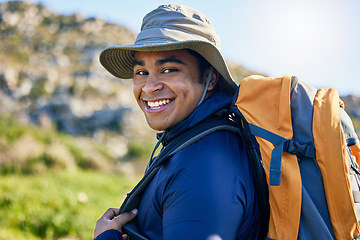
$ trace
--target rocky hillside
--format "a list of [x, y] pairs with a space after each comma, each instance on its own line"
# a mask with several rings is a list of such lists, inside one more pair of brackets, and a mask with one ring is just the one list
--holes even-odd
[[[98, 63], [98, 56], [100, 51], [110, 45], [117, 44], [125, 44], [134, 40], [134, 34], [124, 27], [108, 23], [101, 19], [85, 19], [80, 15], [74, 15], [66, 16], [54, 14], [44, 6], [17, 1], [4, 3], [0, 7], [0, 23], [1, 37], [0, 46], [2, 50], [0, 56], [3, 60], [0, 64], [0, 80], [2, 97], [6, 99], [2, 104], [2, 111], [16, 113], [28, 118], [29, 122], [41, 124], [47, 118], [55, 124], [58, 129], [75, 135], [88, 133], [87, 128], [94, 132], [107, 121], [113, 122], [105, 127], [118, 129], [117, 119], [121, 120], [127, 109], [131, 109], [133, 104], [127, 83], [113, 79]], [[97, 117], [102, 115], [103, 120]]]
[[[2, 113], [14, 113], [19, 114], [29, 122], [42, 125], [55, 124], [57, 129], [74, 135], [94, 134], [105, 129], [118, 131], [130, 125], [124, 123], [126, 114], [131, 114], [135, 111], [130, 84], [128, 80], [115, 79], [100, 66], [98, 59], [100, 51], [109, 46], [132, 43], [135, 38], [134, 33], [122, 26], [108, 23], [104, 20], [94, 18], [86, 19], [80, 15], [65, 16], [52, 13], [49, 9], [42, 5], [34, 5], [28, 2], [15, 1], [0, 4], [0, 24], [1, 36], [0, 46], [2, 50], [0, 56], [3, 60], [0, 64], [1, 108]], [[231, 66], [238, 79], [254, 73], [232, 62]], [[131, 118], [131, 124], [138, 126], [137, 118]]]
[[[114, 150], [110, 158], [121, 158], [129, 152], [129, 144], [135, 140], [141, 142], [153, 138], [154, 132], [148, 128], [132, 97], [131, 82], [127, 80], [115, 79], [100, 66], [98, 59], [99, 53], [108, 46], [132, 43], [135, 38], [135, 34], [123, 26], [109, 23], [102, 19], [94, 18], [85, 18], [79, 14], [71, 15], [63, 15], [55, 14], [45, 6], [40, 4], [36, 5], [25, 1], [12, 1], [0, 4], [0, 81], [0, 116], [15, 116], [18, 121], [39, 126], [43, 129], [54, 129], [82, 139], [90, 139], [105, 143]], [[237, 81], [247, 76], [255, 73], [235, 63], [229, 63], [230, 69]], [[347, 98], [348, 111], [355, 117], [360, 118], [359, 98], [351, 96]], [[0, 152], [2, 149], [0, 140]]]
[[[153, 138], [153, 132], [147, 128], [143, 127], [145, 123], [132, 97], [131, 82], [114, 78], [99, 65], [98, 57], [101, 50], [112, 45], [133, 43], [135, 37], [134, 33], [122, 26], [108, 23], [102, 19], [90, 18], [86, 19], [80, 15], [59, 15], [52, 12], [43, 5], [37, 5], [24, 1], [3, 2], [0, 7], [0, 59], [0, 117], [14, 116], [21, 123], [40, 126], [40, 129], [49, 129], [67, 133], [82, 140], [78, 143], [85, 153], [94, 148], [89, 142], [104, 143], [110, 151], [94, 153], [100, 160], [104, 157], [118, 159], [128, 154], [129, 140], [137, 139], [141, 142]], [[7, 139], [0, 141], [0, 150], [9, 148]], [[26, 156], [35, 158], [30, 152], [23, 157], [15, 157], [19, 162], [23, 161]], [[32, 141], [27, 141], [28, 148], [32, 149]], [[87, 147], [83, 147], [84, 141], [89, 143]], [[12, 154], [1, 152], [2, 156]]]

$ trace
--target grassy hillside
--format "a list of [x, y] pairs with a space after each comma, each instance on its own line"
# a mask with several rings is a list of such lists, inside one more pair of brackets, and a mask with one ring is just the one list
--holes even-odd
[[93, 231], [97, 219], [110, 207], [119, 207], [127, 192], [135, 182], [135, 178], [130, 178], [120, 174], [108, 174], [93, 172], [78, 171], [77, 173], [70, 173], [62, 171], [58, 172], [53, 172], [41, 175], [13, 175], [1, 176], [0, 187], [0, 240], [7, 240], [11, 239], [22, 240], [59, 239], [69, 239], [90, 240], [93, 236]]

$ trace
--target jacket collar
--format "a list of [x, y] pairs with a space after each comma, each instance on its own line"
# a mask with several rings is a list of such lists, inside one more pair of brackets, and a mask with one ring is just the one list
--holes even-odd
[[161, 140], [162, 145], [165, 146], [172, 140], [181, 133], [190, 128], [194, 126], [203, 120], [231, 104], [233, 97], [234, 96], [226, 92], [222, 91], [217, 93], [213, 95], [207, 99], [202, 103], [186, 118], [178, 124], [173, 128], [167, 129], [163, 132], [157, 134], [157, 138]]

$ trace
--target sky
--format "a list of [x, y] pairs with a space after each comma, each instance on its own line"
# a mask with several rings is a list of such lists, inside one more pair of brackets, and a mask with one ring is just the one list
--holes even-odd
[[141, 25], [142, 18], [149, 12], [162, 4], [174, 3], [187, 5], [201, 11], [209, 18], [221, 39], [221, 51], [226, 59], [237, 63], [251, 70], [274, 77], [281, 77], [286, 74], [293, 75], [317, 88], [325, 87], [338, 89], [340, 95], [353, 95], [360, 96], [360, 33], [360, 0], [220, 0], [216, 1], [202, 0], [179, 0], [172, 2], [153, 0], [30, 0], [35, 3], [42, 3], [56, 13], [67, 14], [80, 13], [86, 17], [99, 17], [114, 23], [119, 23], [138, 33]]

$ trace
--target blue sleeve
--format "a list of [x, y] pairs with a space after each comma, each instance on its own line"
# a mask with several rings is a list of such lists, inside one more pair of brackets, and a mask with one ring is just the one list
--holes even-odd
[[120, 232], [120, 231], [113, 229], [109, 229], [111, 230], [108, 230], [104, 232], [97, 236], [94, 240], [123, 240], [122, 235]]
[[[255, 239], [258, 225], [258, 215], [251, 170], [244, 149], [239, 145], [239, 141], [234, 141], [233, 135], [229, 133], [219, 138], [218, 134], [212, 134], [178, 154], [172, 162], [180, 165], [175, 167], [177, 171], [165, 184], [162, 200], [163, 222], [163, 240], [192, 239]], [[174, 167], [170, 164], [169, 168]]]

